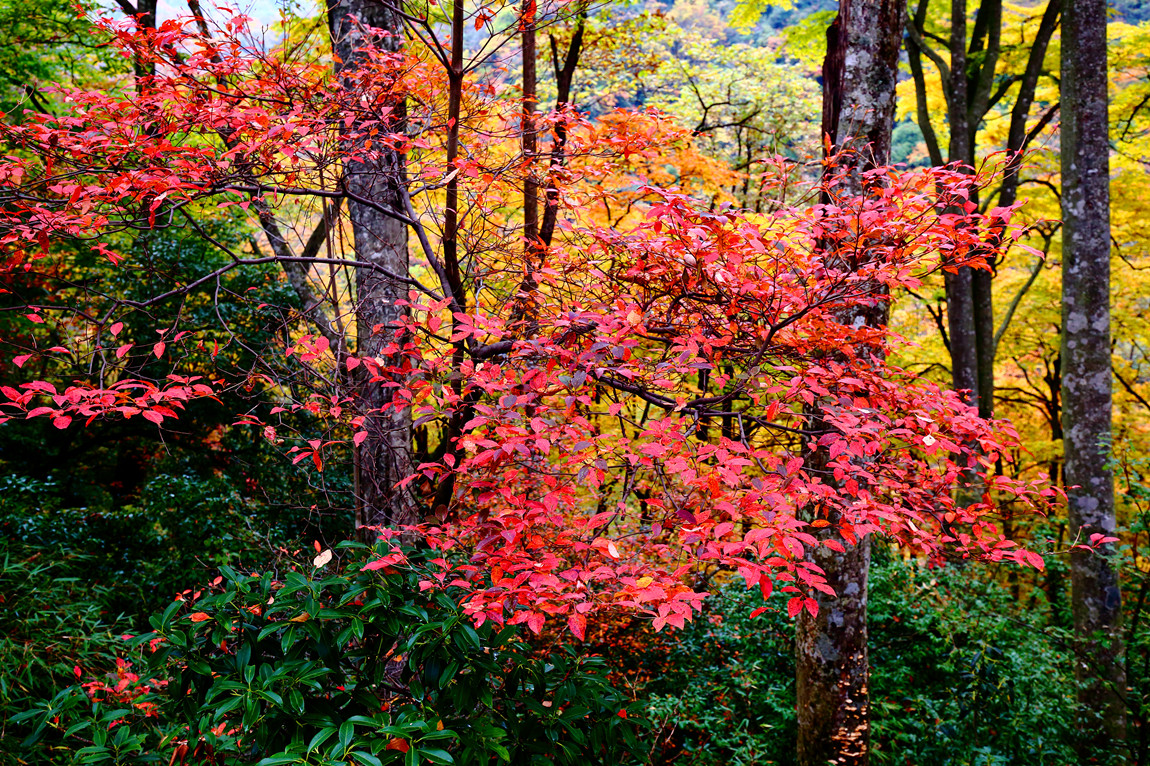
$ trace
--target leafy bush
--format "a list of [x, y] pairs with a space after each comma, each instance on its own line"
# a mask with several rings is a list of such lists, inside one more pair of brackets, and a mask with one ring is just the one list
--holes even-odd
[[126, 614], [134, 630], [147, 629], [147, 616], [166, 607], [177, 593], [210, 578], [217, 566], [259, 563], [268, 550], [305, 534], [339, 533], [351, 526], [338, 519], [323, 529], [313, 527], [303, 512], [277, 514], [238, 491], [230, 477], [195, 470], [191, 465], [168, 464], [143, 484], [133, 503], [72, 507], [54, 492], [56, 483], [12, 476], [0, 480], [0, 532], [15, 542], [38, 549], [66, 549], [82, 555], [73, 562], [84, 567], [76, 573], [99, 589], [90, 599], [112, 614]]
[[600, 660], [580, 656], [570, 647], [539, 655], [509, 628], [474, 627], [458, 607], [453, 590], [421, 589], [419, 575], [411, 571], [365, 571], [362, 545], [341, 545], [343, 564], [284, 561], [278, 570], [244, 576], [226, 565], [212, 587], [191, 603], [175, 602], [151, 622], [155, 630], [130, 642], [147, 671], [138, 676], [123, 662], [111, 678], [74, 686], [16, 718], [51, 740], [76, 742], [75, 763], [145, 763], [173, 757], [197, 762], [274, 764], [493, 763], [531, 764], [622, 763], [637, 744], [635, 719], [622, 694], [607, 685]]
[[[1075, 681], [1065, 634], [1046, 626], [1041, 594], [1034, 594], [1034, 608], [1024, 608], [983, 566], [927, 568], [876, 545], [869, 600], [872, 722], [872, 763], [943, 766], [1013, 764], [1040, 766], [1073, 763]], [[647, 715], [658, 725], [660, 762], [682, 764], [794, 764], [796, 731], [793, 623], [781, 608], [749, 617], [761, 600], [738, 582], [719, 588], [701, 616], [683, 631], [655, 639], [648, 656], [629, 671], [640, 680], [635, 694], [646, 701]]]
[[869, 609], [872, 677], [873, 762], [880, 764], [929, 763], [941, 766], [1019, 764], [1051, 766], [1075, 762], [1075, 683], [1067, 633], [1048, 627], [1041, 594], [1035, 593], [1031, 609], [1020, 603], [982, 566], [926, 568], [881, 552], [872, 571]]
[[661, 762], [744, 765], [792, 762], [796, 732], [793, 624], [784, 614], [773, 613], [752, 619], [748, 615], [762, 602], [757, 590], [752, 592], [737, 583], [722, 587], [707, 602], [707, 610], [683, 630], [661, 639], [650, 657], [657, 658], [648, 683], [640, 690], [640, 698], [646, 700], [647, 715], [659, 728]]
[[116, 651], [123, 648], [99, 602], [105, 594], [101, 586], [93, 586], [80, 575], [90, 564], [84, 558], [71, 553], [13, 546], [6, 538], [0, 536], [0, 658], [0, 764], [36, 761], [16, 761], [26, 738], [34, 733], [34, 726], [8, 720], [16, 713], [55, 696], [61, 688], [70, 687], [77, 682], [77, 671], [115, 666]]

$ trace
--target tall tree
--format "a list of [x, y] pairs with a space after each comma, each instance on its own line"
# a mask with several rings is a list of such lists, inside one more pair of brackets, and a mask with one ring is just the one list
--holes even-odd
[[[1112, 471], [1109, 466], [1112, 398], [1110, 327], [1110, 222], [1107, 47], [1107, 0], [1063, 0], [1061, 161], [1063, 233], [1062, 291], [1062, 424], [1071, 529], [1086, 537], [1112, 534], [1116, 526]], [[1072, 603], [1075, 631], [1079, 641], [1076, 671], [1079, 681], [1079, 750], [1082, 763], [1119, 750], [1125, 735], [1125, 675], [1122, 661], [1121, 601], [1117, 571], [1112, 558], [1104, 553], [1073, 551], [1071, 561]]]
[[[865, 764], [869, 762], [869, 712], [867, 630], [867, 582], [871, 555], [869, 538], [865, 536], [846, 546], [819, 546], [811, 549], [811, 559], [823, 569], [836, 595], [817, 594], [817, 616], [804, 611], [797, 628], [798, 757], [802, 766], [833, 764]], [[828, 31], [824, 76], [823, 129], [831, 144], [851, 163], [845, 193], [851, 196], [866, 194], [862, 171], [889, 161], [902, 30], [902, 0], [842, 0], [837, 18]], [[844, 325], [882, 327], [887, 323], [887, 302], [880, 294], [875, 300], [860, 301], [841, 312]], [[822, 447], [810, 458], [811, 471], [825, 468], [828, 456]], [[840, 256], [846, 268], [854, 268], [851, 253]], [[838, 529], [840, 519], [835, 517], [824, 530]], [[877, 361], [860, 350], [862, 363]], [[821, 428], [825, 422], [818, 412], [813, 420]], [[870, 288], [877, 293], [884, 292], [877, 283]]]
[[[356, 262], [367, 265], [356, 269], [356, 354], [361, 358], [380, 358], [384, 348], [393, 342], [404, 310], [396, 303], [406, 298], [407, 285], [398, 278], [408, 275], [408, 229], [402, 154], [384, 147], [370, 154], [367, 140], [345, 163], [343, 169]], [[360, 406], [366, 417], [367, 438], [358, 446], [356, 469], [357, 522], [363, 525], [409, 523], [415, 521], [415, 503], [410, 493], [396, 485], [412, 472], [411, 409], [392, 406], [395, 388], [382, 385], [367, 364], [359, 370]], [[403, 20], [397, 7], [383, 0], [328, 0], [329, 28], [340, 74], [350, 73], [364, 55], [367, 46], [389, 53], [398, 52], [404, 38]], [[402, 129], [403, 103], [391, 105], [395, 123], [386, 129], [397, 132]], [[353, 122], [348, 128], [355, 133], [358, 127]]]

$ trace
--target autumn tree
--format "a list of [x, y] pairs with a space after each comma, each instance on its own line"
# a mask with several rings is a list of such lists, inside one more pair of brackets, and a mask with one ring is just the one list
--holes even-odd
[[[1111, 450], [1112, 392], [1110, 326], [1110, 204], [1107, 42], [1106, 2], [1063, 2], [1062, 65], [1062, 121], [1061, 130], [1063, 243], [1062, 286], [1062, 420], [1071, 530], [1081, 535], [1111, 535], [1116, 528]], [[1074, 624], [1079, 643], [1076, 671], [1080, 682], [1080, 751], [1083, 761], [1119, 751], [1125, 736], [1125, 675], [1122, 662], [1121, 601], [1117, 573], [1110, 548], [1100, 553], [1072, 553], [1071, 571]]]
[[[349, 447], [372, 440], [372, 421], [411, 417], [413, 433], [395, 450], [420, 456], [384, 493], [410, 493], [418, 525], [391, 513], [379, 535], [397, 543], [368, 570], [404, 566], [407, 555], [398, 541], [417, 535], [437, 552], [424, 587], [463, 587], [462, 609], [475, 622], [523, 624], [537, 633], [551, 620], [581, 638], [594, 615], [626, 610], [648, 616], [655, 629], [680, 626], [698, 610], [713, 578], [739, 578], [790, 614], [822, 615], [838, 558], [815, 559], [824, 547], [847, 560], [879, 535], [936, 558], [948, 553], [1040, 566], [1041, 558], [1003, 538], [992, 517], [999, 501], [1042, 509], [1052, 496], [1041, 483], [996, 476], [981, 501], [960, 507], [952, 493], [971, 461], [1007, 460], [1015, 439], [1006, 425], [987, 423], [954, 394], [888, 363], [897, 340], [882, 323], [886, 294], [984, 256], [988, 234], [1006, 222], [959, 205], [981, 179], [941, 168], [904, 174], [849, 152], [812, 165], [776, 157], [760, 178], [771, 204], [756, 214], [650, 182], [643, 169], [691, 142], [692, 134], [653, 110], [618, 110], [594, 120], [565, 107], [528, 118], [553, 144], [563, 137], [562, 161], [535, 169], [556, 226], [540, 261], [530, 261], [519, 212], [524, 190], [523, 99], [464, 48], [463, 27], [485, 28], [496, 46], [521, 37], [523, 25], [455, 3], [448, 22], [405, 14], [406, 44], [392, 48], [385, 27], [335, 27], [339, 70], [302, 53], [292, 40], [272, 49], [253, 40], [239, 16], [214, 26], [201, 15], [162, 22], [154, 29], [103, 21], [127, 54], [156, 65], [148, 87], [121, 93], [69, 89], [65, 116], [37, 113], [0, 124], [9, 151], [0, 165], [0, 228], [5, 284], [14, 286], [57, 266], [68, 247], [92, 249], [109, 270], [139, 268], [115, 244], [120, 231], [191, 231], [226, 255], [226, 264], [192, 281], [175, 277], [143, 301], [104, 294], [97, 279], [35, 306], [9, 294], [10, 307], [35, 317], [26, 337], [3, 339], [20, 361], [2, 394], [4, 417], [47, 418], [62, 431], [99, 418], [138, 417], [169, 428], [185, 402], [229, 387], [260, 388], [276, 401], [238, 415], [319, 484]], [[126, 365], [137, 343], [120, 338], [122, 317], [183, 296], [209, 294], [221, 317], [232, 299], [215, 288], [226, 273], [270, 264], [281, 267], [300, 301], [276, 308], [287, 318], [277, 356], [299, 366], [265, 366], [231, 380], [196, 380], [176, 366], [145, 380]], [[870, 40], [874, 65], [859, 69], [845, 56], [832, 136], [844, 145], [858, 128], [883, 152], [883, 72], [892, 73], [898, 25], [880, 4], [851, 6], [840, 26], [845, 46]], [[243, 217], [264, 240], [242, 253], [204, 227], [222, 209]], [[205, 340], [203, 326], [144, 345], [143, 353], [178, 366], [175, 349]], [[859, 758], [859, 716], [837, 725], [836, 743]], [[413, 235], [405, 272], [388, 226], [395, 219]], [[527, 334], [515, 309], [532, 272], [533, 330]], [[66, 353], [74, 366], [48, 380], [36, 373], [43, 358]], [[281, 418], [300, 410], [312, 414], [314, 433], [290, 433]], [[370, 310], [382, 321], [352, 330], [344, 320]], [[597, 214], [603, 206], [631, 211], [606, 226]], [[379, 298], [365, 272], [387, 281], [387, 297]], [[861, 36], [881, 17], [882, 39]], [[278, 221], [303, 220], [289, 235]]]

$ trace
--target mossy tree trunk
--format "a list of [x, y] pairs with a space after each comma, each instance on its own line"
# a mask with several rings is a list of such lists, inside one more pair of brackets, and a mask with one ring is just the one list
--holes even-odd
[[[836, 596], [817, 594], [818, 614], [815, 618], [803, 611], [797, 626], [798, 759], [801, 766], [868, 763], [870, 738], [867, 635], [867, 581], [871, 556], [869, 538], [863, 537], [840, 553], [822, 545], [811, 552], [811, 560], [823, 569]], [[835, 148], [852, 150], [844, 159], [855, 164], [848, 194], [865, 194], [860, 174], [868, 168], [889, 162], [903, 22], [903, 0], [842, 0], [837, 18], [828, 33], [828, 49], [824, 69], [823, 129]], [[884, 325], [887, 320], [886, 301], [880, 300], [841, 319], [848, 324]], [[808, 469], [817, 472], [829, 457], [820, 449], [809, 456]], [[817, 428], [821, 420], [816, 412], [812, 420]], [[825, 530], [835, 530], [838, 525], [833, 521]]]
[[[1061, 153], [1063, 230], [1062, 295], [1062, 418], [1066, 484], [1068, 489], [1070, 530], [1086, 543], [1093, 534], [1113, 535], [1116, 523], [1110, 453], [1112, 390], [1109, 301], [1110, 263], [1108, 100], [1106, 0], [1064, 0], [1062, 30]], [[1112, 546], [1103, 546], [1098, 552], [1074, 551], [1071, 555], [1072, 608], [1077, 641], [1076, 672], [1079, 682], [1079, 762], [1112, 762], [1123, 757], [1125, 733], [1125, 678], [1122, 660], [1121, 599]]]

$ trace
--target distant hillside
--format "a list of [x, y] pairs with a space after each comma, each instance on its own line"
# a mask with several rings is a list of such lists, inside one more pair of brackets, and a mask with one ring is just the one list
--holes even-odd
[[1112, 0], [1109, 4], [1111, 11], [1116, 19], [1132, 24], [1136, 24], [1150, 19], [1150, 0]]

